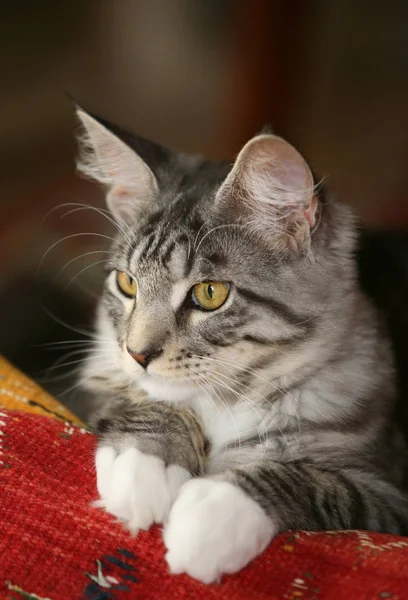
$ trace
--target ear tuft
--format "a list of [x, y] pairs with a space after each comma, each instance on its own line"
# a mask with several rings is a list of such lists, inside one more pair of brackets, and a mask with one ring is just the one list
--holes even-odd
[[158, 192], [158, 186], [155, 176], [145, 162], [124, 142], [96, 119], [78, 107], [77, 114], [82, 126], [82, 133], [78, 136], [79, 146], [79, 158], [77, 162], [77, 168], [83, 175], [108, 187], [107, 204], [114, 217], [129, 224], [135, 219], [138, 213], [142, 210], [154, 199]]

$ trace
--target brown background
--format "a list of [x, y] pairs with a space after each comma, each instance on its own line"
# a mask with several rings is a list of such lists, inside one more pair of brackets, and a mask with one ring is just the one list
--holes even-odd
[[[2, 3], [0, 23], [1, 73], [0, 126], [0, 350], [55, 391], [67, 385], [59, 366], [44, 372], [62, 353], [38, 344], [79, 337], [66, 326], [88, 326], [100, 280], [102, 254], [95, 253], [106, 248], [106, 239], [92, 234], [109, 235], [108, 223], [93, 211], [83, 210], [66, 215], [72, 209], [64, 203], [101, 204], [101, 191], [74, 176], [75, 128], [69, 94], [86, 108], [136, 132], [176, 149], [202, 153], [212, 157], [232, 157], [247, 138], [267, 123], [297, 145], [319, 175], [348, 202], [357, 207], [367, 227], [407, 228], [408, 88], [407, 3], [356, 2], [352, 0], [291, 1], [161, 0], [102, 0], [97, 2], [78, 0]], [[80, 359], [76, 354], [64, 362]], [[42, 261], [42, 255], [57, 242]]]

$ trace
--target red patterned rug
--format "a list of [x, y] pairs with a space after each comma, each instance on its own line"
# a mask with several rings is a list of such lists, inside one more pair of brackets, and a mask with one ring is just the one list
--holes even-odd
[[239, 574], [225, 577], [222, 583], [205, 586], [183, 575], [175, 576], [167, 573], [160, 531], [156, 529], [133, 538], [106, 514], [89, 506], [95, 498], [95, 478], [93, 466], [94, 437], [81, 428], [41, 416], [1, 409], [0, 414], [0, 508], [1, 522], [0, 549], [0, 597], [5, 599], [96, 600], [146, 599], [159, 600], [199, 599], [248, 600], [282, 599], [287, 600], [331, 600], [408, 599], [408, 539], [364, 532], [310, 533], [285, 533], [276, 538], [267, 551]]

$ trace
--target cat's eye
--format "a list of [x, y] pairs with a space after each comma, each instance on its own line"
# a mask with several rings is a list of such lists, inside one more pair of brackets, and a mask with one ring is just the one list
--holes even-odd
[[129, 275], [125, 272], [122, 271], [118, 271], [116, 277], [117, 285], [119, 289], [126, 297], [133, 298], [136, 296], [137, 289], [137, 285], [135, 280]]
[[203, 309], [210, 311], [220, 308], [224, 304], [228, 297], [230, 288], [229, 284], [224, 282], [210, 281], [198, 283], [193, 287], [192, 294], [192, 299], [195, 304]]

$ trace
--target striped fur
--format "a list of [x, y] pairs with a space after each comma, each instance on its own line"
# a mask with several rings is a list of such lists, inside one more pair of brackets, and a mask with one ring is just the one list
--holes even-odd
[[143, 453], [157, 456], [167, 465], [177, 464], [195, 476], [205, 475], [206, 463], [209, 444], [197, 419], [193, 413], [185, 409], [148, 401], [139, 404], [127, 405], [123, 406], [113, 419], [105, 418], [99, 419], [97, 425], [98, 433], [104, 444], [113, 446], [120, 451], [121, 447], [125, 448], [134, 445]]
[[[180, 465], [194, 476], [233, 484], [254, 500], [274, 523], [274, 532], [289, 529], [327, 529], [360, 528], [408, 535], [408, 502], [404, 490], [403, 473], [407, 463], [406, 449], [397, 425], [392, 419], [395, 403], [395, 376], [390, 345], [380, 317], [358, 285], [355, 255], [356, 223], [351, 211], [321, 189], [314, 192], [313, 208], [296, 203], [280, 215], [282, 202], [261, 211], [271, 210], [273, 218], [256, 224], [256, 162], [251, 171], [251, 207], [240, 205], [245, 190], [228, 199], [226, 195], [246, 181], [230, 183], [231, 173], [241, 176], [240, 165], [215, 164], [162, 151], [144, 153], [141, 140], [104, 122], [97, 127], [107, 127], [136, 151], [155, 175], [159, 194], [132, 223], [119, 218], [117, 239], [108, 262], [105, 290], [99, 308], [96, 326], [99, 338], [83, 367], [83, 387], [104, 399], [97, 428], [101, 445], [113, 446], [118, 453], [131, 445], [168, 463]], [[193, 284], [207, 280], [228, 281], [232, 287], [225, 305], [213, 312], [199, 311], [190, 298]], [[139, 283], [137, 301], [123, 297], [114, 281], [116, 271], [127, 271]], [[145, 372], [130, 356], [126, 349], [138, 352], [161, 350]], [[269, 183], [262, 171], [262, 190]]]

